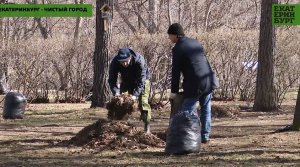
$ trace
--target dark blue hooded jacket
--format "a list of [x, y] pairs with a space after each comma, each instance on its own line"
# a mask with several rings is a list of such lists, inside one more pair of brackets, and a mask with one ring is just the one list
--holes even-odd
[[[149, 80], [150, 78], [149, 70], [147, 66], [146, 62], [143, 56], [135, 52], [131, 49], [128, 50], [130, 50], [131, 58], [129, 66], [125, 68], [120, 63], [117, 59], [117, 56], [114, 57], [110, 65], [109, 70], [109, 78], [108, 80], [110, 88], [114, 96], [117, 93], [121, 93], [125, 91], [128, 91], [130, 95], [131, 94], [137, 97], [139, 96], [144, 89], [145, 80]], [[121, 79], [120, 90], [117, 85], [118, 75], [120, 73]]]
[[197, 40], [185, 37], [181, 38], [180, 37], [178, 41], [175, 45], [172, 50], [172, 70], [171, 93], [178, 93], [179, 90], [180, 76], [182, 72], [183, 78], [183, 86], [184, 94], [185, 98], [199, 97], [211, 93], [214, 88], [214, 73], [210, 66], [210, 65], [205, 54], [202, 46]]

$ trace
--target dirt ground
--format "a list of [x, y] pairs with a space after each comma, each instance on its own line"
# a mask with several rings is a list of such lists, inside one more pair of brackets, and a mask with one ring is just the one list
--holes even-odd
[[[31, 104], [27, 106], [24, 120], [5, 120], [0, 118], [0, 167], [21, 166], [27, 167], [38, 166], [86, 166], [198, 166], [300, 166], [300, 132], [293, 132], [273, 133], [274, 131], [291, 123], [293, 118], [295, 101], [291, 101], [284, 106], [282, 111], [274, 112], [257, 112], [243, 111], [230, 117], [218, 118], [213, 118], [212, 129], [211, 142], [201, 146], [201, 152], [196, 154], [192, 154], [180, 156], [174, 156], [164, 155], [164, 148], [157, 148], [149, 147], [144, 149], [122, 150], [107, 150], [103, 151], [74, 146], [66, 146], [59, 144], [71, 139], [82, 129], [87, 126], [94, 123], [100, 118], [106, 118], [108, 112], [103, 109], [89, 109], [90, 103], [78, 104]], [[164, 133], [168, 125], [169, 110], [165, 109], [164, 111], [153, 111], [152, 131], [154, 134], [159, 133]], [[238, 105], [245, 105], [244, 102], [212, 102], [217, 106], [232, 106], [238, 109]], [[129, 122], [137, 126], [142, 128], [142, 124], [139, 120], [139, 113], [135, 113], [130, 117]], [[1, 113], [4, 108], [0, 107]]]

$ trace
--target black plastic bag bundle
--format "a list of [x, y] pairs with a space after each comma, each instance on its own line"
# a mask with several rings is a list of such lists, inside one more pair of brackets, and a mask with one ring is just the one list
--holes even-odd
[[176, 114], [171, 118], [171, 119], [169, 127], [167, 134], [166, 145], [165, 152], [169, 154], [176, 155], [186, 154], [191, 153], [199, 152], [200, 150], [201, 139], [200, 130], [200, 121], [197, 115], [190, 115], [186, 112], [180, 112]]
[[26, 98], [20, 93], [14, 92], [10, 92], [6, 94], [4, 103], [3, 118], [6, 119], [23, 119], [24, 115], [26, 102]]

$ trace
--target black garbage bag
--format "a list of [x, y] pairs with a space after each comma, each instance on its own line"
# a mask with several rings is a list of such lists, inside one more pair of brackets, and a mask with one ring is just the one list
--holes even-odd
[[8, 92], [5, 97], [3, 114], [3, 118], [6, 119], [23, 119], [25, 110], [26, 100], [25, 96], [20, 93], [14, 92]]
[[186, 112], [179, 112], [172, 117], [169, 126], [168, 133], [167, 131], [166, 146], [165, 151], [167, 154], [178, 155], [199, 152], [200, 150], [201, 139], [200, 130], [200, 121], [198, 116], [196, 115], [190, 115]]

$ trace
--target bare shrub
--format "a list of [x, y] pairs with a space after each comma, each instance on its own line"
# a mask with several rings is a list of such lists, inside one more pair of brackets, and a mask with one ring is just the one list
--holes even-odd
[[[0, 56], [8, 56], [8, 70], [9, 84], [13, 89], [24, 93], [29, 100], [40, 99], [46, 101], [50, 98], [54, 98], [58, 101], [63, 102], [79, 102], [83, 100], [88, 91], [87, 83], [92, 77], [92, 57], [94, 46], [94, 40], [87, 38], [81, 38], [75, 47], [72, 41], [73, 40], [63, 37], [53, 37], [46, 40], [40, 40], [37, 38], [12, 43], [9, 47], [3, 48]], [[257, 60], [258, 30], [241, 31], [227, 28], [206, 32], [195, 33], [193, 32], [185, 32], [190, 36], [196, 38], [202, 43], [207, 54], [208, 58], [220, 81], [220, 88], [214, 94], [214, 99], [231, 100], [238, 98], [241, 100], [251, 100], [254, 98]], [[113, 36], [112, 45], [110, 52], [112, 57], [116, 55], [118, 49], [124, 47], [130, 47], [145, 56], [150, 68], [151, 76], [151, 91], [150, 102], [153, 104], [165, 105], [170, 86], [171, 60], [171, 50], [173, 45], [170, 42], [166, 33], [161, 34], [149, 35], [142, 34], [130, 35], [123, 36], [119, 35]], [[276, 63], [275, 78], [278, 100], [282, 101], [287, 89], [296, 85], [299, 80], [299, 41], [299, 28], [290, 28], [289, 31], [278, 29], [278, 33], [276, 49]]]
[[256, 31], [224, 30], [219, 30], [212, 33], [204, 33], [200, 35], [194, 34], [191, 35], [199, 39], [203, 44], [209, 60], [213, 69], [214, 69], [220, 82], [220, 89], [216, 90], [214, 95], [215, 99], [228, 100], [232, 100], [238, 97], [242, 100], [252, 99], [254, 95], [252, 92], [254, 92], [255, 80], [256, 73], [257, 51], [258, 38], [257, 37], [258, 32]]
[[298, 27], [290, 27], [288, 32], [286, 29], [279, 29], [277, 32], [276, 53], [275, 74], [275, 80], [276, 96], [278, 103], [279, 101], [279, 106], [280, 106], [285, 97], [285, 95], [289, 89], [289, 88], [296, 87], [299, 85], [300, 72], [299, 65], [300, 67], [300, 48], [296, 46], [300, 46], [300, 38], [298, 34], [300, 33], [300, 28]]
[[[91, 57], [92, 54], [91, 47], [85, 40], [84, 45], [79, 45], [75, 47], [71, 45], [69, 40], [56, 38], [45, 40], [33, 39], [18, 43], [11, 44], [10, 47], [6, 48], [4, 53], [10, 58], [9, 62], [10, 84], [12, 88], [25, 94], [29, 101], [35, 102], [38, 99], [44, 99], [45, 103], [49, 97], [49, 90], [55, 90], [56, 94], [56, 99], [69, 99], [73, 98], [80, 99], [86, 95], [82, 93], [85, 91], [84, 81], [91, 77], [92, 60]], [[65, 92], [63, 96], [59, 95], [59, 90], [63, 90]]]

